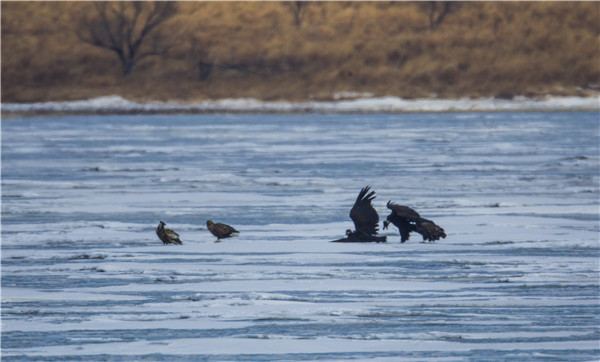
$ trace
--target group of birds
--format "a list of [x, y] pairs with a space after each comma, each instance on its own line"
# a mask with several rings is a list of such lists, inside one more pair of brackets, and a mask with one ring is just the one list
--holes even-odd
[[[378, 235], [379, 216], [373, 207], [371, 201], [376, 198], [375, 191], [370, 191], [370, 186], [366, 186], [360, 191], [354, 204], [350, 212], [350, 216], [355, 226], [355, 231], [347, 229], [345, 238], [334, 240], [334, 242], [387, 242], [387, 237]], [[402, 243], [406, 242], [409, 238], [411, 232], [416, 232], [422, 235], [423, 242], [427, 241], [431, 242], [447, 236], [443, 228], [437, 225], [432, 221], [421, 217], [419, 213], [407, 206], [399, 205], [388, 201], [387, 207], [391, 212], [383, 223], [383, 229], [387, 229], [390, 222], [399, 229], [400, 238]]]
[[[211, 220], [207, 220], [206, 224], [208, 229], [213, 235], [217, 237], [216, 242], [220, 242], [222, 239], [230, 237], [235, 236], [240, 233], [236, 229], [228, 225], [221, 223], [215, 223]], [[182, 245], [182, 241], [180, 240], [179, 235], [174, 231], [170, 229], [165, 228], [166, 224], [161, 220], [156, 230], [156, 233], [161, 241], [163, 242], [163, 245], [174, 244], [178, 245]]]
[[[376, 198], [375, 191], [371, 191], [370, 186], [365, 186], [359, 193], [349, 215], [355, 226], [355, 230], [346, 229], [346, 236], [332, 242], [386, 242], [388, 237], [378, 235], [379, 217], [371, 202]], [[422, 235], [423, 243], [436, 241], [447, 236], [443, 228], [437, 225], [433, 221], [421, 217], [419, 213], [407, 206], [399, 205], [388, 201], [387, 207], [391, 212], [383, 223], [383, 230], [387, 229], [390, 223], [396, 226], [399, 230], [400, 237], [402, 244], [408, 240], [411, 232], [416, 232]], [[240, 234], [236, 229], [228, 225], [207, 220], [206, 224], [208, 230], [217, 238], [216, 242], [220, 242], [222, 238], [226, 238]], [[165, 223], [160, 221], [156, 233], [164, 245], [171, 244], [183, 245], [179, 235], [171, 229], [165, 228]]]

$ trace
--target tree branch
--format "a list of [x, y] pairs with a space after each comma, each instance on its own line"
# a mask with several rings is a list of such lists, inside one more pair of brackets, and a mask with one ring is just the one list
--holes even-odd
[[[173, 45], [159, 45], [160, 32], [158, 32], [159, 26], [176, 13], [176, 5], [172, 2], [120, 2], [116, 3], [104, 2], [97, 2], [93, 4], [97, 17], [91, 19], [86, 16], [80, 23], [76, 31], [78, 38], [82, 41], [97, 47], [106, 49], [115, 53], [120, 59], [124, 74], [129, 74], [140, 60], [149, 56], [165, 54]], [[155, 34], [149, 49], [140, 53], [141, 48], [146, 48], [145, 43], [150, 34]]]

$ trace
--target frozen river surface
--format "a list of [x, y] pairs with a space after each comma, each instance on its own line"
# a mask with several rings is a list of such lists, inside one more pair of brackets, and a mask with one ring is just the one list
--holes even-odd
[[[443, 360], [588, 361], [600, 359], [599, 262], [599, 113], [489, 113], [386, 115], [201, 115], [81, 116], [2, 119], [2, 361], [267, 360]], [[387, 214], [386, 201], [408, 205], [445, 228], [449, 237], [433, 244], [420, 244], [418, 234], [402, 245], [395, 227], [385, 232], [387, 244], [343, 244], [327, 242], [342, 237], [352, 223], [347, 215], [360, 188], [370, 184], [379, 196], [373, 202], [382, 220]], [[241, 236], [217, 243], [204, 227], [207, 219], [236, 226]], [[163, 246], [154, 233], [160, 219], [182, 236], [183, 246]]]

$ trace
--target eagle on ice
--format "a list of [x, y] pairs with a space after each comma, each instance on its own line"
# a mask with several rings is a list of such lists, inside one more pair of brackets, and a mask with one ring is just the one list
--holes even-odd
[[160, 221], [158, 226], [156, 230], [156, 233], [161, 241], [163, 242], [163, 245], [173, 244], [182, 245], [182, 241], [179, 239], [179, 235], [171, 229], [167, 229], [163, 226], [167, 225], [162, 221]]
[[411, 232], [416, 232], [422, 235], [423, 239], [423, 243], [427, 241], [431, 242], [447, 236], [443, 228], [437, 225], [432, 221], [421, 217], [418, 212], [407, 206], [399, 205], [388, 201], [387, 206], [391, 211], [387, 218], [383, 223], [383, 230], [387, 229], [389, 224], [391, 223], [398, 227], [402, 243], [406, 242], [409, 238]]
[[346, 237], [341, 239], [335, 240], [332, 242], [386, 242], [386, 236], [378, 236], [377, 233], [378, 229], [379, 217], [371, 202], [375, 197], [375, 191], [370, 191], [370, 186], [365, 186], [359, 193], [349, 215], [355, 226], [355, 231], [348, 229], [346, 232]]
[[220, 242], [222, 238], [227, 238], [233, 236], [239, 232], [234, 228], [228, 225], [221, 223], [215, 223], [211, 220], [207, 220], [206, 224], [208, 229], [210, 233], [217, 237], [216, 242]]

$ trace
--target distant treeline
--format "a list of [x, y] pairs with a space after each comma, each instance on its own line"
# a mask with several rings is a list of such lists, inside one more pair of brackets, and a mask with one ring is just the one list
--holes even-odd
[[584, 95], [599, 91], [600, 80], [600, 2], [194, 2], [2, 2], [2, 102], [21, 102], [80, 99], [116, 94], [135, 100], [190, 100], [249, 97], [268, 100], [285, 99], [328, 99], [343, 92], [366, 93], [412, 98], [421, 97], [494, 97], [509, 98], [519, 95]]

